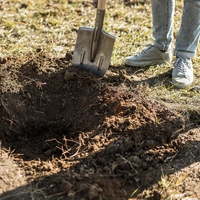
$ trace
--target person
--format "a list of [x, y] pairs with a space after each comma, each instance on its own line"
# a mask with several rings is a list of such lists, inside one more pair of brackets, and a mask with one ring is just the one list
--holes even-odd
[[[183, 88], [189, 86], [193, 81], [193, 68], [191, 59], [195, 56], [197, 48], [200, 35], [200, 0], [184, 0], [183, 10], [182, 15], [181, 25], [176, 38], [174, 53], [175, 59], [173, 63], [172, 77], [172, 81], [175, 86], [179, 88]], [[132, 56], [126, 57], [125, 61], [126, 65], [142, 67], [140, 66], [149, 66], [154, 64], [156, 65], [164, 63], [170, 63], [172, 60], [172, 46], [174, 23], [175, 4], [175, 0], [151, 0], [152, 12], [152, 20], [153, 28], [152, 32], [154, 39], [154, 43], [149, 45], [148, 47], [142, 50], [139, 54]]]

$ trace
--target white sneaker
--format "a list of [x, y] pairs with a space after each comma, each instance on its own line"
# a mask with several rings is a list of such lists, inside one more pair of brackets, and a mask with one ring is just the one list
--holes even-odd
[[164, 63], [170, 63], [172, 60], [172, 54], [171, 50], [167, 51], [168, 52], [161, 51], [156, 47], [152, 45], [147, 45], [147, 48], [141, 51], [142, 52], [134, 56], [127, 57], [125, 63], [126, 65], [135, 66], [141, 67], [144, 66], [156, 65]]
[[174, 66], [172, 73], [172, 81], [175, 87], [179, 88], [183, 88], [188, 86], [192, 83], [194, 78], [193, 77], [193, 69], [191, 59], [183, 58], [177, 58], [174, 62], [173, 66]]

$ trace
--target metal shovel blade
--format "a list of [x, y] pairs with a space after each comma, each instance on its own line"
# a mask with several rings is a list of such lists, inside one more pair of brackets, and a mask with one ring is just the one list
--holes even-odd
[[74, 63], [75, 66], [80, 67], [88, 71], [92, 72], [100, 77], [104, 76], [104, 75], [107, 70], [109, 66], [115, 40], [115, 37], [102, 30], [101, 31], [98, 41], [98, 46], [95, 58], [91, 61], [91, 48], [93, 40], [93, 36], [94, 28], [83, 27], [79, 27], [78, 34], [74, 51], [73, 59]]

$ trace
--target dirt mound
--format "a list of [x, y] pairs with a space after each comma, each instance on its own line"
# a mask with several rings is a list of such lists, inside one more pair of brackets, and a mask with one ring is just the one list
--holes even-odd
[[[90, 73], [74, 67], [71, 63], [71, 55], [67, 54], [66, 58], [56, 59], [49, 59], [44, 54], [30, 60], [17, 60], [13, 58], [3, 61], [3, 69], [4, 75], [1, 75], [1, 80], [7, 81], [9, 67], [15, 63], [15, 68], [10, 72], [9, 81], [3, 83], [0, 106], [0, 129], [2, 145], [16, 151], [18, 164], [24, 167], [29, 184], [5, 194], [1, 197], [8, 196], [12, 199], [28, 199], [32, 194], [35, 198], [64, 199], [127, 199], [134, 190], [140, 188], [141, 194], [137, 197], [143, 199], [145, 195], [141, 191], [159, 181], [162, 174], [162, 166], [175, 155], [179, 152], [185, 140], [180, 135], [186, 132], [183, 120], [164, 106], [154, 101], [149, 100], [145, 95], [145, 87], [137, 87], [124, 76], [120, 76], [119, 69], [111, 67], [105, 78], [99, 78]], [[162, 197], [154, 190], [150, 195], [154, 200]], [[28, 192], [31, 184], [35, 191]], [[191, 132], [187, 139], [196, 134]], [[177, 169], [166, 172], [171, 174]], [[27, 192], [18, 192], [23, 190]], [[184, 163], [179, 169], [185, 165]]]

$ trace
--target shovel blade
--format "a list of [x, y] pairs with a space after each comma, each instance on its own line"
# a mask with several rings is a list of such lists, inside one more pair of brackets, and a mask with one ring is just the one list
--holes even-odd
[[98, 44], [99, 44], [96, 55], [95, 59], [91, 62], [91, 48], [93, 37], [93, 33], [94, 29], [93, 28], [83, 27], [79, 27], [78, 34], [74, 51], [73, 59], [74, 65], [75, 66], [79, 67], [92, 72], [100, 77], [104, 76], [104, 75], [107, 70], [109, 66], [115, 41], [115, 37], [109, 34], [102, 30], [101, 33], [101, 37], [98, 39], [100, 40]]

